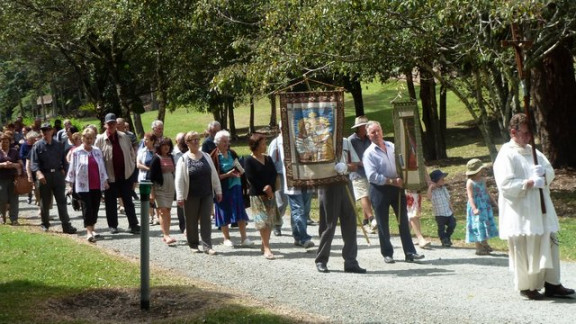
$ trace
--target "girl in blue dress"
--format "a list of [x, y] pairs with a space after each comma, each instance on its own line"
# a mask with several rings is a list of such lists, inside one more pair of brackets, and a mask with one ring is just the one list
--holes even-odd
[[488, 255], [493, 250], [487, 242], [488, 239], [498, 236], [498, 231], [493, 212], [493, 207], [497, 206], [496, 202], [488, 192], [486, 186], [486, 180], [484, 174], [484, 169], [485, 165], [478, 159], [472, 159], [467, 164], [467, 169], [466, 174], [468, 178], [466, 185], [467, 197], [468, 197], [467, 210], [466, 243], [470, 243], [474, 242], [476, 246], [476, 255]]

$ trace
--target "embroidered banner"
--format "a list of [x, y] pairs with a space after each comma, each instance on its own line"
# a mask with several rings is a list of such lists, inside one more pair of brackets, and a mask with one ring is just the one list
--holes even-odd
[[299, 187], [319, 186], [337, 182], [347, 181], [347, 175], [338, 175], [334, 169], [336, 157], [340, 157], [342, 149], [342, 132], [344, 120], [344, 91], [325, 91], [323, 92], [301, 92], [279, 93], [282, 125], [283, 145], [286, 170], [286, 177], [288, 186]]

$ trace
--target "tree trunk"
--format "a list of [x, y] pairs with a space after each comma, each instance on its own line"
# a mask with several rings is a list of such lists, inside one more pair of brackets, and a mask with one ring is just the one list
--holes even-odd
[[474, 73], [475, 80], [476, 98], [478, 108], [480, 112], [479, 119], [477, 122], [478, 127], [483, 135], [486, 134], [484, 138], [486, 145], [489, 149], [489, 153], [492, 161], [495, 161], [497, 154], [493, 140], [492, 136], [490, 136], [490, 129], [487, 112], [485, 108], [482, 92], [483, 86], [482, 88], [481, 74], [479, 70], [475, 70]]
[[439, 135], [436, 139], [436, 154], [438, 159], [443, 159], [447, 158], [446, 147], [446, 141], [447, 119], [447, 90], [445, 86], [441, 84], [440, 88], [439, 109]]
[[145, 131], [144, 133], [144, 128], [142, 122], [140, 114], [134, 113], [133, 116], [134, 116], [134, 120], [133, 129], [134, 133], [138, 135], [139, 138], [143, 138]]
[[356, 77], [352, 77], [346, 74], [343, 78], [345, 86], [352, 96], [353, 98], [355, 110], [355, 116], [361, 116], [365, 115], [364, 108], [361, 83]]
[[217, 105], [219, 106], [218, 110], [220, 113], [220, 117], [221, 128], [229, 130], [228, 123], [228, 117], [227, 119], [228, 113], [228, 106], [226, 103], [225, 99]]
[[535, 108], [534, 120], [535, 120], [543, 153], [547, 156], [554, 168], [569, 167], [576, 167], [576, 150], [566, 149], [568, 143], [572, 143], [576, 136], [576, 115], [573, 108], [576, 103], [576, 87], [575, 72], [573, 64], [573, 57], [568, 47], [560, 46], [554, 50], [533, 68], [531, 77], [533, 104]]
[[113, 78], [115, 83], [118, 100], [120, 101], [120, 105], [122, 109], [122, 117], [124, 117], [126, 122], [127, 122], [131, 125], [133, 125], [131, 110], [131, 109], [128, 103], [127, 97], [125, 93], [124, 87], [114, 78]]
[[422, 105], [422, 119], [425, 126], [425, 130], [423, 130], [423, 148], [424, 156], [427, 161], [436, 160], [440, 158], [437, 153], [437, 141], [440, 134], [440, 130], [435, 90], [435, 83], [433, 75], [424, 69], [420, 69], [420, 73], [421, 77], [420, 82], [420, 98]]
[[412, 71], [412, 69], [406, 69], [404, 73], [406, 78], [406, 82], [408, 90], [409, 96], [412, 100], [417, 100], [417, 96], [415, 88], [413, 76]]
[[60, 116], [62, 115], [62, 111], [59, 111], [58, 106], [58, 102], [59, 97], [57, 93], [57, 89], [54, 83], [55, 82], [50, 82], [50, 90], [52, 94], [52, 116]]
[[248, 133], [251, 134], [255, 132], [254, 119], [254, 97], [252, 96], [250, 96], [250, 104], [249, 102], [250, 108], [249, 125], [249, 129]]
[[269, 127], [272, 128], [276, 127], [278, 125], [277, 118], [277, 117], [276, 96], [274, 94], [270, 95], [269, 94], [268, 98], [270, 102], [270, 110], [271, 108], [270, 118]]
[[229, 130], [232, 138], [236, 139], [238, 137], [237, 135], [234, 116], [234, 97], [228, 97], [227, 96], [225, 105], [227, 106], [228, 114], [229, 126]]
[[158, 97], [157, 95], [158, 103], [158, 110], [157, 119], [164, 122], [165, 118], [166, 108], [166, 86], [165, 77], [162, 68], [161, 56], [162, 50], [160, 46], [158, 46], [156, 56], [156, 75], [157, 87]]

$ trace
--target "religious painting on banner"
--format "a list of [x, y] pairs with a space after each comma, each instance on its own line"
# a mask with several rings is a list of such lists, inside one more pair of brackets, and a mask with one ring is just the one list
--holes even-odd
[[334, 167], [342, 151], [342, 134], [344, 118], [344, 96], [343, 91], [336, 91], [279, 93], [280, 101], [281, 117], [283, 128], [282, 132], [287, 184], [291, 187], [308, 187], [319, 186], [337, 182], [347, 181], [347, 176], [338, 174]]
[[409, 101], [405, 102], [392, 102], [393, 106], [393, 116], [395, 139], [395, 149], [397, 169], [399, 174], [403, 179], [405, 189], [414, 190], [421, 190], [427, 188], [426, 177], [426, 168], [424, 163], [419, 116], [416, 101]]

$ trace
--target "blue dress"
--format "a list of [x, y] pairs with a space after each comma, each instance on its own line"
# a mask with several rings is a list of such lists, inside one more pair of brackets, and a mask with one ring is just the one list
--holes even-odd
[[[215, 204], [215, 213], [214, 218], [216, 227], [226, 226], [232, 223], [236, 223], [243, 220], [248, 221], [249, 219], [244, 206], [242, 194], [242, 186], [240, 178], [228, 178], [220, 182], [222, 185], [222, 200], [218, 203]], [[229, 150], [226, 158], [221, 154], [218, 155], [219, 170], [221, 170], [221, 173], [226, 173], [234, 167], [234, 160]]]
[[487, 191], [485, 182], [483, 181], [477, 182], [472, 180], [473, 198], [474, 202], [479, 211], [478, 215], [475, 215], [469, 202], [467, 204], [467, 215], [466, 238], [466, 243], [481, 242], [493, 237], [498, 236], [498, 229], [494, 219], [493, 210], [488, 192]]

